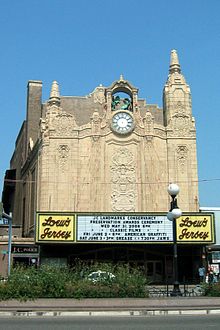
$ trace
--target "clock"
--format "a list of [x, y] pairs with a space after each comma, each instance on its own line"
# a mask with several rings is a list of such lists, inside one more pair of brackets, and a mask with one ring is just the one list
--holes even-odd
[[112, 119], [112, 123], [111, 125], [113, 130], [118, 133], [122, 134], [126, 134], [132, 131], [134, 127], [134, 123], [133, 118], [129, 113], [120, 111], [113, 115]]

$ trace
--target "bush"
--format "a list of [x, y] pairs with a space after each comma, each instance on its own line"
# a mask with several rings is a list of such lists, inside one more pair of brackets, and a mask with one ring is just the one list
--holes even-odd
[[0, 300], [6, 300], [11, 298], [10, 292], [9, 292], [7, 284], [3, 282], [1, 282], [0, 285]]
[[[129, 297], [147, 297], [148, 293], [146, 290], [146, 279], [142, 273], [137, 269], [128, 267], [130, 265], [118, 265], [104, 264], [97, 263], [89, 266], [79, 262], [72, 268], [53, 266], [47, 266], [43, 265], [37, 269], [33, 267], [26, 268], [20, 267], [13, 268], [10, 276], [7, 282], [0, 282], [0, 300], [13, 299], [24, 300], [42, 298], [73, 298], [77, 299], [84, 298], [106, 298]], [[88, 274], [100, 270], [114, 274], [113, 278], [108, 278], [95, 282], [89, 280]]]
[[218, 282], [219, 283], [204, 284], [202, 288], [203, 288], [204, 292], [205, 297], [206, 296], [215, 297], [220, 297], [220, 283]]
[[115, 266], [115, 270], [116, 282], [119, 288], [119, 297], [146, 297], [147, 293], [145, 288], [147, 283], [146, 279], [143, 275], [140, 270], [136, 268], [132, 268], [127, 264], [125, 265], [121, 265]]

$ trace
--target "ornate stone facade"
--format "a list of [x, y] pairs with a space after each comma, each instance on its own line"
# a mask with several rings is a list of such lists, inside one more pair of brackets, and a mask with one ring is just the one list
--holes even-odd
[[[66, 97], [60, 95], [58, 82], [54, 81], [52, 85], [50, 97], [47, 102], [41, 103], [39, 96], [41, 86], [39, 82], [30, 82], [28, 98], [28, 118], [34, 118], [32, 122], [27, 122], [27, 129], [23, 135], [28, 143], [32, 140], [31, 148], [24, 149], [19, 145], [17, 150], [26, 150], [22, 157], [22, 164], [11, 164], [20, 167], [20, 179], [27, 183], [17, 197], [14, 211], [17, 217], [17, 223], [24, 221], [26, 233], [34, 222], [34, 216], [30, 210], [47, 211], [108, 212], [166, 212], [169, 207], [169, 197], [167, 193], [168, 182], [176, 182], [180, 187], [180, 192], [178, 200], [182, 210], [189, 212], [198, 210], [198, 189], [195, 122], [192, 116], [190, 89], [182, 74], [176, 51], [172, 50], [169, 75], [163, 91], [163, 110], [156, 105], [150, 105], [144, 100], [138, 98], [138, 89], [122, 76], [108, 87], [100, 85], [90, 94], [84, 97], [70, 96]], [[34, 199], [29, 196], [28, 183], [34, 168], [36, 173], [36, 186]], [[32, 98], [39, 100], [37, 105], [31, 101]], [[18, 210], [23, 202], [23, 211]], [[115, 122], [112, 126], [113, 115]], [[39, 109], [38, 115], [34, 112]], [[35, 97], [35, 89], [38, 97]]]

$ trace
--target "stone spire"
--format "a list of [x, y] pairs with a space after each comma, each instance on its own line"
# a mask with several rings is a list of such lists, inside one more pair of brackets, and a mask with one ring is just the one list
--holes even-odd
[[177, 113], [191, 117], [192, 117], [191, 98], [191, 94], [189, 85], [187, 84], [183, 74], [182, 74], [176, 49], [171, 51], [171, 52], [170, 60], [169, 73], [168, 78], [164, 87], [163, 94], [163, 102], [164, 118], [164, 122], [165, 126], [171, 126], [175, 123]]
[[198, 184], [193, 184], [198, 181], [196, 148], [196, 134], [195, 121], [192, 115], [191, 93], [190, 88], [182, 74], [176, 50], [172, 50], [171, 53], [168, 78], [165, 84], [163, 92], [163, 116], [166, 135], [167, 155], [168, 181], [173, 182], [181, 182], [181, 194], [185, 196], [186, 200], [190, 201], [187, 207], [188, 212], [198, 211], [198, 206], [195, 202], [198, 195]]
[[181, 68], [179, 62], [178, 55], [176, 50], [172, 50], [171, 52], [170, 63], [170, 68], [169, 70], [170, 74], [174, 73], [176, 72], [181, 73]]
[[58, 106], [60, 105], [60, 99], [59, 86], [57, 82], [58, 81], [53, 81], [51, 89], [49, 102], [51, 105], [54, 104]]

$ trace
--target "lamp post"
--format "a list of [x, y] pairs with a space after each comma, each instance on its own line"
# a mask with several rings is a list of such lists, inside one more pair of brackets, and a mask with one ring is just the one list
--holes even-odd
[[170, 203], [170, 209], [167, 215], [167, 218], [173, 222], [173, 290], [171, 294], [171, 296], [180, 296], [182, 295], [179, 287], [178, 274], [178, 259], [177, 242], [176, 223], [176, 219], [180, 217], [182, 213], [181, 209], [178, 208], [176, 195], [177, 196], [179, 192], [179, 188], [177, 184], [171, 183], [169, 185], [167, 190], [172, 199]]

